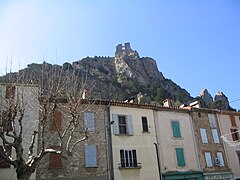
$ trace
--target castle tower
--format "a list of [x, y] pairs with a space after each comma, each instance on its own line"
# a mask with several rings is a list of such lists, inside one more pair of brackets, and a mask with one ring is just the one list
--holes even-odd
[[125, 43], [124, 44], [124, 45], [120, 44], [119, 43], [116, 47], [115, 57], [116, 56], [120, 54], [129, 54], [134, 52], [131, 48], [131, 46], [129, 42]]

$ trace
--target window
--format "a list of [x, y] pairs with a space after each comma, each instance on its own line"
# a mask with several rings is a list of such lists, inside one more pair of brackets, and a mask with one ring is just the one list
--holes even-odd
[[85, 145], [85, 167], [97, 167], [97, 158], [96, 145]]
[[212, 129], [212, 133], [214, 141], [214, 143], [220, 143], [218, 134], [217, 129]]
[[94, 119], [94, 113], [92, 112], [84, 112], [84, 123], [85, 131], [94, 131], [95, 130]]
[[200, 128], [200, 132], [202, 141], [202, 143], [208, 143], [208, 137], [207, 139], [206, 129], [202, 128]]
[[185, 160], [183, 149], [184, 148], [175, 148], [176, 155], [177, 161], [177, 165], [180, 167], [184, 167], [186, 165]]
[[[0, 168], [10, 168], [10, 164], [8, 163], [0, 156]], [[10, 156], [11, 156], [12, 148], [12, 146], [6, 145], [5, 148], [6, 146], [7, 155]], [[0, 150], [3, 154], [4, 153], [3, 146], [0, 146]]]
[[217, 128], [216, 119], [215, 115], [213, 114], [208, 114], [209, 123], [211, 128]]
[[230, 129], [231, 131], [233, 141], [238, 141], [239, 140], [239, 136], [238, 129]]
[[[49, 168], [55, 169], [60, 168], [62, 168], [62, 159], [60, 154], [50, 153], [49, 166]], [[55, 150], [59, 150], [60, 148], [60, 146], [52, 146], [51, 148]]]
[[11, 99], [9, 98], [13, 99], [15, 97], [15, 93], [16, 87], [12, 85], [7, 85], [6, 87], [6, 91], [5, 98], [7, 99]]
[[143, 132], [150, 132], [148, 130], [148, 126], [147, 117], [142, 117], [142, 124]]
[[201, 114], [202, 113], [198, 112], [198, 117], [201, 118]]
[[127, 134], [127, 128], [126, 117], [124, 116], [120, 116], [118, 117], [119, 123], [119, 133], [122, 134]]
[[8, 132], [13, 130], [12, 125], [12, 121], [11, 123], [12, 117], [12, 115], [10, 111], [2, 111], [2, 114], [0, 115], [1, 121], [1, 126], [3, 127], [3, 131], [4, 131]]
[[120, 150], [120, 161], [121, 159], [120, 167], [140, 167], [139, 164], [138, 162], [137, 164], [137, 157], [136, 150]]
[[235, 120], [235, 116], [233, 115], [229, 115], [230, 117], [232, 127], [237, 127], [236, 121]]
[[179, 126], [179, 122], [177, 121], [171, 121], [171, 124], [173, 133], [173, 137], [176, 138], [181, 138], [180, 127]]
[[212, 162], [211, 153], [209, 152], [205, 152], [205, 155], [206, 167], [212, 167], [213, 166]]
[[215, 161], [216, 165], [217, 166], [224, 166], [224, 163], [223, 156], [222, 152], [217, 152], [216, 163]]
[[112, 118], [114, 122], [113, 127], [113, 132], [116, 136], [118, 134], [129, 135], [133, 135], [133, 128], [132, 117], [129, 115], [120, 115], [114, 114], [113, 113]]
[[62, 129], [62, 113], [59, 111], [55, 111], [51, 119], [50, 124], [50, 131], [58, 131]]

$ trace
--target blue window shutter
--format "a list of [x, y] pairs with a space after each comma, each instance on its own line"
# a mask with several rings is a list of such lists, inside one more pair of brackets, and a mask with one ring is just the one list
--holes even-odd
[[178, 121], [173, 121], [171, 122], [173, 134], [174, 139], [175, 138], [181, 138], [180, 128], [179, 123]]
[[116, 114], [112, 114], [112, 120], [114, 121], [113, 126], [113, 134], [119, 134], [119, 126], [118, 115]]
[[206, 130], [205, 128], [200, 128], [200, 132], [202, 141], [202, 143], [208, 143], [208, 140]]
[[84, 126], [86, 131], [94, 131], [95, 130], [94, 119], [94, 113], [92, 112], [84, 112]]
[[96, 154], [97, 156], [96, 151], [96, 145], [85, 145], [85, 166], [88, 167], [96, 167], [97, 165], [97, 159]]
[[177, 165], [180, 167], [182, 167], [186, 165], [185, 163], [185, 159], [183, 151], [183, 148], [175, 148], [177, 160]]
[[206, 167], [212, 167], [213, 166], [212, 162], [211, 153], [209, 152], [205, 152], [205, 155]]
[[127, 132], [129, 135], [133, 135], [133, 125], [132, 116], [131, 115], [127, 115], [126, 117], [127, 127]]
[[212, 129], [212, 133], [214, 141], [214, 143], [220, 143], [218, 134], [217, 129]]

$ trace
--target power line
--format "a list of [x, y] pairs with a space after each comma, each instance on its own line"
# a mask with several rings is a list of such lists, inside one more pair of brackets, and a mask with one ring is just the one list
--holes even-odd
[[228, 103], [237, 102], [235, 101], [240, 101], [240, 99], [236, 99], [236, 100], [231, 101]]

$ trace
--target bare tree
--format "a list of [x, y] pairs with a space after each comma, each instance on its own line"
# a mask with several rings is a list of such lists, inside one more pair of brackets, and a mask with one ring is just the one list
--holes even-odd
[[[0, 134], [1, 142], [0, 157], [8, 164], [12, 165], [16, 170], [17, 178], [23, 180], [28, 180], [35, 171], [41, 160], [46, 154], [58, 154], [66, 158], [72, 154], [74, 147], [89, 138], [88, 129], [83, 127], [80, 113], [89, 107], [92, 104], [82, 97], [85, 92], [87, 78], [79, 75], [77, 71], [72, 69], [63, 70], [63, 68], [56, 66], [48, 67], [43, 65], [41, 72], [41, 74], [18, 74], [12, 79], [8, 77], [7, 81], [2, 86], [0, 98], [1, 98], [1, 125]], [[58, 111], [62, 112], [66, 118], [67, 116], [64, 126], [59, 127], [56, 116]], [[60, 148], [54, 148], [49, 140], [49, 129], [54, 128], [54, 132], [50, 134], [54, 137], [54, 145], [56, 145]], [[34, 109], [35, 115], [29, 115], [27, 111], [33, 112]], [[30, 123], [35, 124], [30, 128], [26, 128], [25, 126], [29, 127]], [[11, 147], [14, 153], [8, 152]], [[27, 133], [30, 137], [24, 137]], [[28, 147], [24, 143], [26, 140]], [[5, 94], [4, 88], [6, 88], [6, 92]]]

